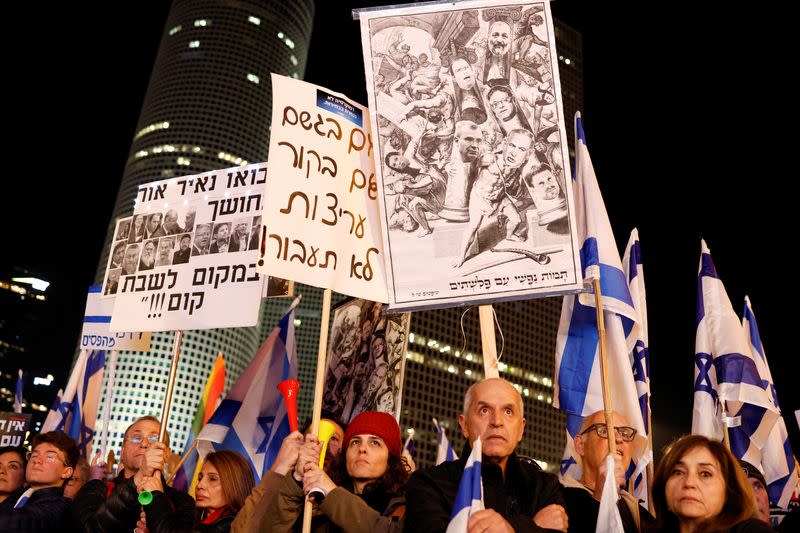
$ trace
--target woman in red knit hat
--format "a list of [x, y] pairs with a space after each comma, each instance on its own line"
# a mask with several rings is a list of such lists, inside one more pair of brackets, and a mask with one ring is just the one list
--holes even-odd
[[311, 489], [321, 490], [325, 497], [315, 506], [312, 532], [329, 532], [360, 533], [402, 531], [405, 506], [404, 493], [409, 474], [407, 466], [401, 456], [402, 445], [399, 426], [391, 414], [380, 412], [363, 412], [353, 419], [345, 432], [342, 451], [326, 472], [318, 468], [319, 445], [315, 439], [307, 437], [305, 446], [300, 452], [293, 476], [287, 475], [277, 495], [277, 502], [267, 513], [267, 530], [273, 532], [291, 531], [302, 513], [305, 496]]

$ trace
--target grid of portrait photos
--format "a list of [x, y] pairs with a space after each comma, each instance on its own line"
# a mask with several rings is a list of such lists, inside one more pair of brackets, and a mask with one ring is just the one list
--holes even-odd
[[102, 294], [106, 297], [113, 297], [119, 289], [120, 280], [123, 276], [144, 273], [166, 267], [189, 263], [192, 257], [210, 254], [230, 253], [257, 250], [260, 243], [261, 216], [247, 216], [229, 223], [195, 222], [196, 210], [169, 209], [162, 212], [140, 214], [118, 219], [107, 265]]

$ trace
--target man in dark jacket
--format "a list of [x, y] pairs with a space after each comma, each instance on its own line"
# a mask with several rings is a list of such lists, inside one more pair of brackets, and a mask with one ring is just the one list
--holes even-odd
[[[130, 532], [147, 525], [143, 520], [142, 506], [138, 502], [138, 487], [142, 485], [146, 479], [155, 475], [162, 475], [168, 443], [158, 443], [160, 423], [155, 417], [146, 416], [138, 419], [126, 430], [121, 452], [121, 462], [125, 469], [111, 482], [95, 480], [86, 483], [76, 497], [73, 508], [75, 518], [87, 532], [109, 533], [116, 532]], [[162, 477], [166, 496], [188, 530], [194, 525], [194, 500], [188, 495], [168, 487]]]
[[49, 432], [35, 436], [32, 445], [32, 450], [26, 470], [27, 489], [21, 489], [9, 496], [0, 508], [0, 531], [7, 533], [19, 532], [30, 533], [71, 530], [68, 522], [70, 501], [63, 496], [63, 484], [72, 476], [74, 467], [79, 459], [79, 453], [74, 440], [61, 432]]
[[525, 425], [522, 400], [515, 388], [503, 379], [491, 378], [472, 385], [465, 396], [464, 411], [459, 417], [459, 424], [468, 442], [459, 460], [442, 463], [436, 467], [417, 471], [412, 476], [406, 489], [406, 502], [405, 531], [420, 532], [444, 532], [447, 528], [465, 463], [470, 451], [470, 444], [480, 437], [482, 444], [482, 477], [485, 509], [471, 515], [468, 525], [470, 530], [494, 532], [538, 532], [549, 530], [567, 531], [567, 520], [560, 484], [554, 475], [545, 473], [531, 460], [515, 455], [514, 450], [522, 437]]
[[[585, 417], [574, 440], [576, 452], [581, 457], [582, 475], [580, 480], [576, 480], [569, 475], [565, 475], [562, 480], [569, 519], [569, 533], [594, 533], [596, 529], [602, 491], [607, 476], [605, 460], [609, 453], [608, 434], [603, 411], [598, 411]], [[632, 457], [634, 439], [637, 431], [630, 426], [626, 418], [617, 413], [613, 413], [614, 435], [616, 445], [615, 468], [614, 474], [618, 486], [620, 498], [617, 505], [625, 533], [634, 533], [645, 530], [649, 526], [654, 525], [654, 518], [632, 495], [625, 491], [625, 476]]]

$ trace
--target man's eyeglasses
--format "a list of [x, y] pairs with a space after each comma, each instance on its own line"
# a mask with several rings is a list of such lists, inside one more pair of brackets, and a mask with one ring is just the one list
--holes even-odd
[[150, 444], [154, 444], [159, 441], [158, 435], [151, 435], [146, 437], [139, 436], [127, 437], [126, 440], [134, 444], [141, 444], [146, 439]]
[[58, 458], [57, 454], [53, 453], [48, 453], [42, 454], [38, 452], [28, 453], [28, 461], [31, 462], [38, 460], [51, 464], [57, 461], [62, 462], [65, 466], [69, 466], [66, 462]]
[[[623, 441], [627, 442], [631, 442], [634, 438], [637, 432], [634, 428], [626, 426], [615, 426], [614, 429], [617, 434], [619, 434]], [[608, 438], [608, 427], [604, 422], [599, 424], [594, 424], [590, 426], [579, 435], [583, 435], [593, 430], [596, 431], [597, 435], [602, 438]]]

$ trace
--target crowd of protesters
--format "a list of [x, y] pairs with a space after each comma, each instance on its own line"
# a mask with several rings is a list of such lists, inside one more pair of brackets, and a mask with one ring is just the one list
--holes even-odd
[[[613, 475], [620, 491], [617, 506], [624, 532], [716, 532], [755, 533], [772, 531], [763, 475], [752, 465], [736, 460], [724, 445], [702, 436], [686, 435], [669, 445], [655, 472], [653, 484], [653, 515], [624, 489], [635, 431], [620, 414], [613, 414], [614, 435], [610, 435], [601, 412], [586, 416], [574, 444], [583, 466], [582, 479], [559, 478], [542, 470], [535, 461], [514, 452], [526, 429], [522, 399], [512, 384], [497, 378], [478, 382], [467, 390], [459, 423], [466, 442], [460, 459], [413, 472], [402, 454], [401, 431], [393, 416], [379, 412], [363, 412], [346, 425], [339, 423], [329, 441], [322, 469], [319, 462], [323, 444], [316, 436], [295, 431], [286, 437], [269, 471], [256, 483], [249, 461], [234, 451], [216, 451], [205, 456], [192, 497], [169, 486], [164, 474], [169, 454], [169, 437], [159, 441], [160, 420], [148, 415], [137, 420], [125, 430], [117, 473], [110, 473], [103, 463], [89, 465], [70, 436], [55, 431], [35, 436], [29, 451], [21, 447], [0, 447], [0, 532], [122, 532], [147, 533], [210, 532], [286, 532], [301, 531], [306, 500], [312, 501], [311, 531], [356, 533], [409, 531], [415, 533], [446, 532], [472, 443], [481, 438], [483, 509], [471, 514], [466, 530], [471, 533], [523, 531], [597, 532], [602, 488], [608, 475]], [[615, 439], [614, 473], [606, 471], [610, 437]], [[789, 531], [796, 526], [796, 511], [783, 520], [778, 531]]]

